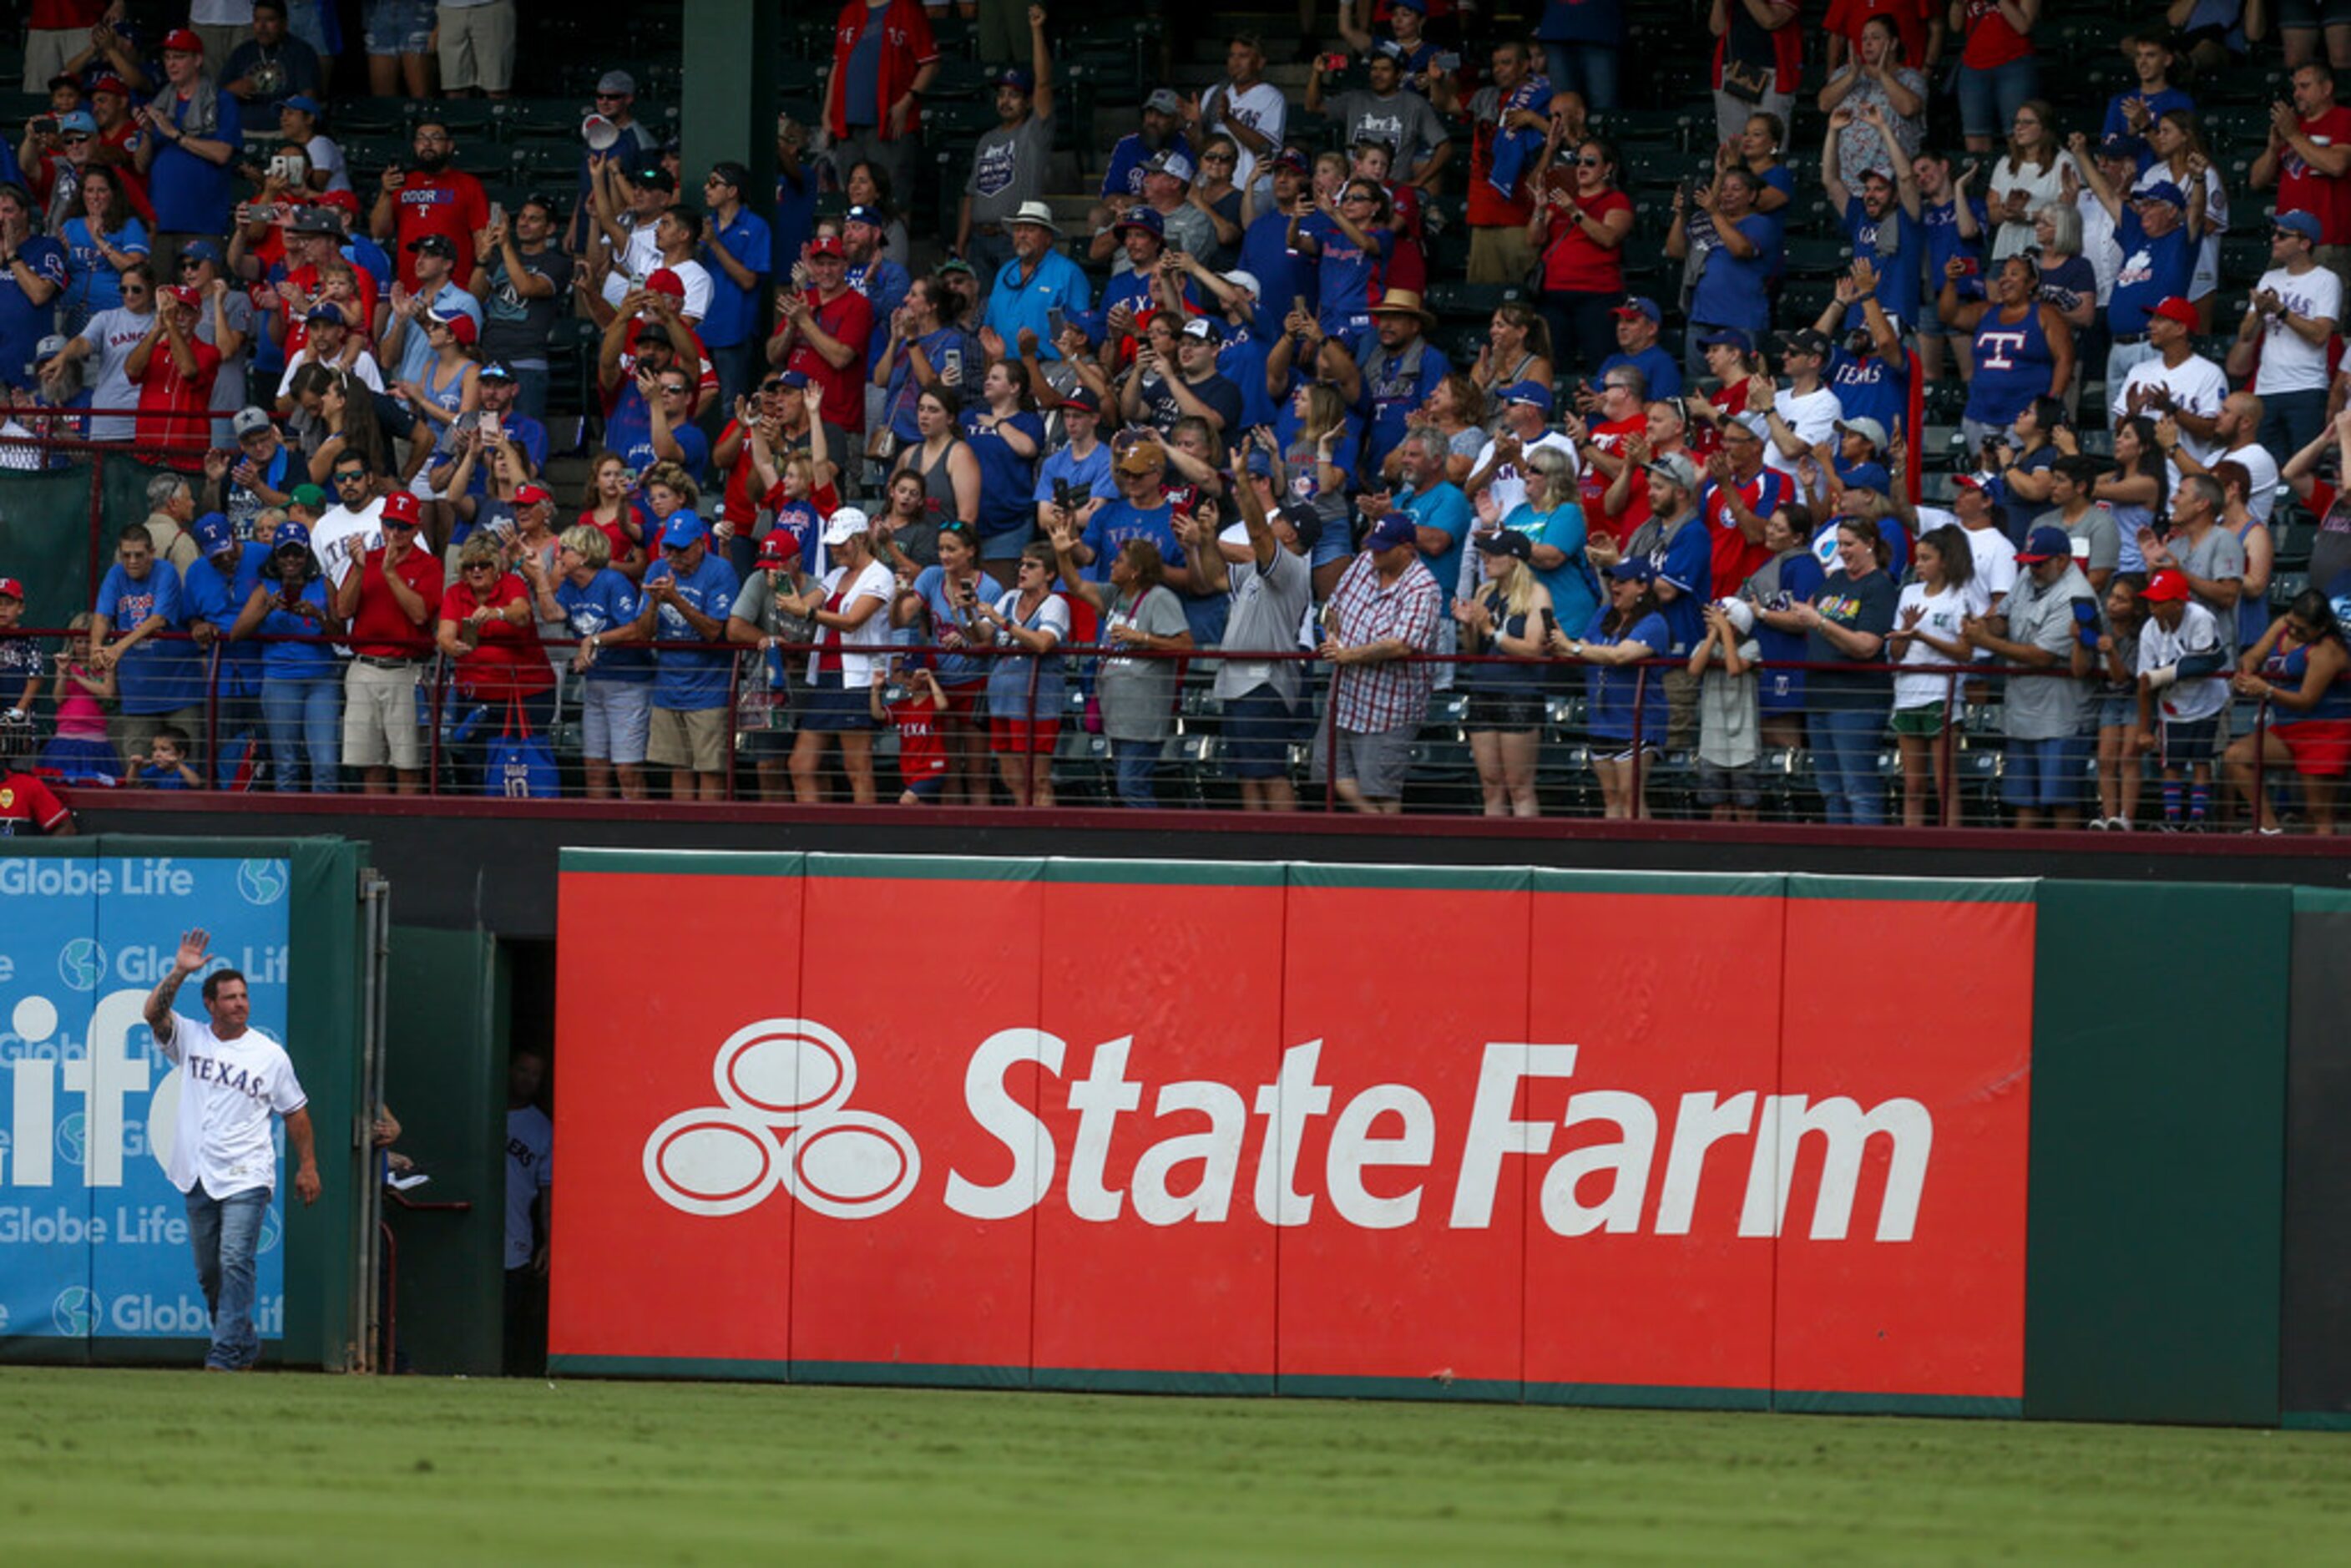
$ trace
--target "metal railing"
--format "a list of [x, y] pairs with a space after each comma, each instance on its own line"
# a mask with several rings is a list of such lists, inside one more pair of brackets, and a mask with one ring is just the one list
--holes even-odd
[[[2001, 785], [2011, 767], [2001, 693], [2012, 681], [2077, 678], [2067, 672], [1990, 665], [1824, 664], [1764, 661], [1732, 680], [1800, 674], [1885, 684], [1884, 700], [1774, 707], [1758, 694], [1752, 745], [1725, 757], [1708, 732], [1684, 659], [1656, 658], [1608, 671], [1578, 661], [1430, 653], [1414, 659], [1431, 688], [1423, 719], [1399, 738], [1400, 809], [1417, 815], [1623, 816], [1646, 819], [1989, 827], [2008, 825]], [[804, 671], [810, 655], [870, 655], [891, 662], [881, 716], [849, 747], [829, 737], [817, 800], [838, 802], [854, 782], [842, 753], [865, 752], [879, 803], [900, 799], [880, 780], [915, 756], [948, 758], [935, 804], [1056, 806], [1137, 803], [1118, 766], [1147, 778], [1149, 804], [1171, 810], [1249, 805], [1233, 767], [1242, 756], [1269, 759], [1294, 810], [1348, 810], [1349, 751], [1358, 737], [1330, 721], [1335, 668], [1304, 649], [1153, 651], [1126, 645], [1068, 644], [1053, 654], [913, 643], [870, 646], [656, 641], [626, 647], [726, 656], [724, 750], [718, 800], [810, 800], [805, 782], [772, 767], [816, 729]], [[400, 791], [441, 798], [610, 799], [624, 810], [625, 778], [592, 793], [581, 734], [581, 677], [566, 667], [576, 640], [541, 640], [559, 691], [555, 720], [540, 736], [558, 782], [550, 795], [525, 771], [486, 779], [484, 737], [506, 727], [504, 699], [481, 695], [486, 665], [427, 648], [420, 637], [415, 667], [422, 771]], [[257, 797], [272, 792], [271, 742], [260, 715], [260, 672], [238, 650], [284, 643], [340, 644], [349, 634], [225, 639], [173, 631], [149, 641], [184, 648], [182, 685], [199, 721], [200, 774], [219, 789]], [[929, 693], [909, 668], [945, 657], [985, 672], [993, 661], [1018, 660], [1013, 712], [1039, 727], [1027, 739], [1050, 758], [1045, 788], [1026, 798], [990, 769], [987, 676], [942, 690], [929, 744], [900, 737], [889, 714]], [[1259, 706], [1217, 698], [1214, 672], [1225, 662], [1300, 665], [1300, 701], [1269, 730]], [[1137, 738], [1118, 734], [1103, 709], [1105, 665], [1113, 681], [1144, 662], [1174, 666], [1163, 680], [1165, 707]], [[2083, 806], [2096, 800], [2101, 766], [2157, 774], [2161, 748], [2100, 761], [2092, 695], [2074, 766]], [[2231, 734], [2253, 736], [2250, 796], [2261, 800], [2275, 781], [2265, 757], [2271, 705], [2242, 699], [2227, 710]], [[1941, 682], [1940, 711], [1928, 727], [1894, 728], [1891, 683], [1896, 674]], [[1859, 763], [1820, 723], [1829, 714], [1858, 715]], [[770, 687], [771, 654], [792, 671], [782, 688]], [[1480, 736], [1520, 736], [1510, 758]], [[2213, 758], [2213, 793], [2226, 801], [2223, 762]], [[68, 771], [63, 783], [104, 788], [105, 780]], [[59, 640], [69, 634], [50, 627], [16, 634]], [[53, 721], [37, 715], [35, 739], [47, 739]], [[1499, 689], [1491, 676], [1505, 670], [1520, 684]]]

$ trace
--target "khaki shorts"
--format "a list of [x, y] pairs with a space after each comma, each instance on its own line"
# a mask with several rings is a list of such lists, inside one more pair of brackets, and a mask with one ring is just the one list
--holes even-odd
[[716, 774], [726, 772], [727, 715], [726, 707], [678, 710], [654, 706], [651, 712], [645, 759], [655, 767], [689, 769], [698, 773]]
[[465, 6], [437, 6], [437, 49], [444, 89], [476, 89], [490, 92], [504, 92], [509, 88], [516, 54], [517, 14], [512, 0], [492, 0], [491, 4]]
[[398, 669], [378, 667], [355, 657], [346, 673], [341, 757], [347, 766], [363, 768], [390, 766], [402, 772], [414, 772], [423, 768], [424, 749], [417, 716], [416, 693], [421, 677], [421, 665], [413, 664]]
[[1524, 284], [1536, 261], [1535, 252], [1526, 238], [1523, 225], [1478, 225], [1471, 229], [1469, 255], [1465, 271], [1466, 280], [1474, 283]]

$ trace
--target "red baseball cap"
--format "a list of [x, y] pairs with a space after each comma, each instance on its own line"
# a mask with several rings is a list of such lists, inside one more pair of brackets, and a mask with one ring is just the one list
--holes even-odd
[[827, 235], [811, 239], [806, 246], [806, 254], [812, 256], [820, 255], [845, 257], [845, 248], [841, 236]]
[[553, 500], [551, 494], [537, 484], [526, 483], [516, 489], [513, 499], [515, 506], [521, 507], [548, 503]]
[[316, 194], [311, 199], [316, 204], [330, 206], [356, 215], [360, 210], [360, 203], [355, 192], [345, 190], [331, 190]]
[[2169, 319], [2182, 325], [2193, 332], [2199, 326], [2198, 313], [2193, 304], [2183, 297], [2174, 296], [2164, 299], [2153, 308], [2150, 315]]
[[644, 286], [647, 291], [662, 293], [681, 299], [686, 296], [684, 281], [674, 270], [664, 267], [653, 271], [647, 278]]
[[472, 345], [478, 340], [478, 329], [471, 317], [460, 311], [445, 313], [432, 312], [431, 320], [445, 327], [461, 345]]
[[170, 31], [162, 42], [162, 52], [201, 55], [205, 51], [202, 38], [192, 28], [183, 27]]
[[202, 292], [193, 287], [180, 285], [172, 285], [162, 288], [159, 293], [179, 303], [193, 307], [201, 305], [203, 298]]
[[420, 500], [412, 491], [399, 490], [383, 497], [380, 516], [381, 520], [388, 522], [402, 522], [414, 527], [420, 524]]
[[2187, 601], [2191, 597], [2187, 577], [2178, 570], [2165, 570], [2156, 573], [2140, 592], [2141, 599], [2147, 601]]
[[758, 565], [786, 564], [798, 559], [800, 554], [800, 546], [794, 531], [788, 528], [779, 528], [773, 530], [761, 541], [758, 557]]
[[127, 98], [131, 95], [128, 86], [119, 75], [110, 72], [99, 77], [90, 84], [89, 90], [92, 95], [103, 93]]
[[18, 579], [11, 578], [0, 578], [0, 597], [12, 598], [21, 602], [27, 597], [22, 582]]

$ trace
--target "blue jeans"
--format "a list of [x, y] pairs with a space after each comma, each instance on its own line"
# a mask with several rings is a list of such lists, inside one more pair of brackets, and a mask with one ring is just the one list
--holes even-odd
[[[737, 397], [747, 393], [756, 374], [758, 345], [747, 340], [741, 343], [722, 346], [705, 345], [720, 386], [715, 406], [718, 411], [731, 411]], [[832, 455], [837, 461], [842, 461], [841, 455], [836, 452]]]
[[1885, 820], [1883, 784], [1877, 770], [1878, 740], [1887, 723], [1882, 700], [1866, 706], [1816, 707], [1810, 717], [1810, 735], [1816, 780], [1823, 798], [1827, 822], [1865, 826], [1882, 825]]
[[282, 791], [333, 792], [339, 789], [341, 727], [341, 689], [340, 681], [332, 676], [314, 679], [266, 677], [261, 685], [260, 702], [269, 742], [276, 789]]
[[235, 1371], [251, 1366], [258, 1359], [259, 1344], [254, 1322], [256, 1273], [256, 1252], [271, 1191], [266, 1187], [249, 1188], [218, 1199], [209, 1196], [200, 1182], [184, 1198], [199, 1281], [214, 1327], [205, 1365]]
[[2273, 453], [2290, 455], [2310, 443], [2325, 426], [2327, 392], [2323, 389], [2303, 392], [2273, 393], [2263, 399], [2264, 414], [2257, 438]]
[[1958, 94], [1960, 105], [1963, 136], [1992, 138], [1996, 142], [2005, 137], [2019, 108], [2037, 95], [2038, 71], [2036, 56], [2028, 56], [1986, 71], [1961, 66], [1958, 72]]
[[1154, 781], [1164, 742], [1150, 740], [1113, 739], [1112, 744], [1116, 788], [1120, 803], [1125, 807], [1148, 809], [1157, 805]]
[[1580, 93], [1591, 110], [1613, 110], [1618, 107], [1619, 48], [1614, 45], [1545, 41], [1542, 46], [1554, 90]]

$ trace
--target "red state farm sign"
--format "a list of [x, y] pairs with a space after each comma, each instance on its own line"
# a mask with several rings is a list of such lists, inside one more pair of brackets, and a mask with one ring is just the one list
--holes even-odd
[[[1113, 868], [979, 878], [825, 875], [820, 856], [805, 878], [662, 877], [663, 907], [691, 907], [657, 1000], [632, 978], [634, 924], [595, 917], [643, 906], [649, 878], [565, 873], [558, 1119], [567, 1185], [552, 1348], [573, 1363], [755, 1363], [761, 1375], [1115, 1385], [1167, 1374], [1206, 1388], [1438, 1387], [1503, 1396], [1573, 1397], [1580, 1389], [2020, 1397], [2032, 910], [2030, 904], [1551, 892], [1518, 873], [1458, 878], [1458, 885], [1322, 885], [1266, 867], [1223, 883], [1122, 880]], [[1950, 972], [2013, 982], [1917, 989], [1913, 953]]]

